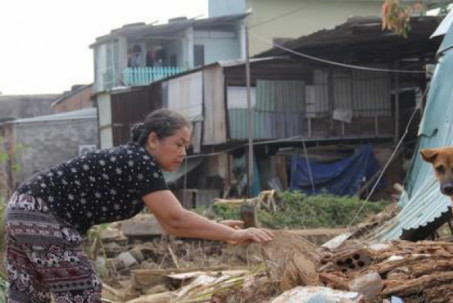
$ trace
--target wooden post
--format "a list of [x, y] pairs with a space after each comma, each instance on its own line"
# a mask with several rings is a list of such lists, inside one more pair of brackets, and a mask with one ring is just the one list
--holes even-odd
[[[395, 125], [394, 134], [394, 142], [397, 143], [399, 139], [399, 133], [400, 129], [399, 122], [399, 114], [400, 116], [399, 107], [399, 74], [397, 73], [395, 73], [395, 118], [394, 127]], [[398, 62], [395, 62], [395, 70], [398, 69]]]
[[246, 18], [245, 23], [245, 41], [246, 69], [245, 67], [246, 73], [247, 101], [248, 115], [248, 162], [247, 160], [248, 166], [247, 182], [248, 188], [248, 196], [251, 197], [252, 195], [253, 173], [253, 162], [254, 164], [253, 158], [254, 154], [253, 149], [253, 138], [254, 134], [253, 115], [253, 110], [251, 100], [251, 89], [250, 68], [249, 45], [248, 21]]

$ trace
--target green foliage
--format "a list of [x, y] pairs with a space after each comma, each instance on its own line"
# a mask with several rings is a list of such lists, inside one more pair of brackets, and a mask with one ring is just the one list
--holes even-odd
[[6, 274], [6, 270], [4, 267], [4, 262], [5, 262], [4, 258], [6, 247], [6, 228], [4, 222], [4, 217], [6, 206], [6, 205], [3, 200], [3, 199], [0, 198], [0, 303], [6, 303], [6, 291], [7, 287]]
[[[5, 255], [6, 245], [6, 231], [5, 218], [6, 212], [5, 189], [6, 185], [5, 184], [5, 180], [0, 171], [0, 256], [0, 303], [7, 301], [2, 301], [2, 288], [4, 285], [1, 279], [6, 276], [4, 265], [4, 260], [3, 256]], [[6, 154], [0, 150], [0, 168], [5, 162], [8, 158]], [[0, 144], [2, 141], [0, 137]]]
[[6, 289], [7, 291], [8, 284], [5, 277], [2, 277], [0, 274], [0, 303], [6, 303]]
[[88, 243], [86, 243], [86, 248], [87, 254], [92, 260], [96, 260], [96, 258], [100, 253], [103, 257], [108, 258], [106, 257], [105, 248], [102, 239], [102, 232], [108, 228], [109, 224], [105, 223], [106, 224], [101, 224], [93, 227], [89, 229], [87, 233], [87, 237]]
[[385, 0], [382, 6], [381, 13], [382, 29], [387, 29], [392, 31], [397, 34], [407, 38], [409, 32], [411, 28], [410, 23], [410, 18], [412, 13], [412, 9], [409, 5], [401, 4], [399, 0]]
[[223, 219], [227, 219], [238, 220], [240, 219], [239, 208], [234, 206], [228, 205], [214, 205], [213, 209], [216, 216], [220, 217]]
[[[281, 194], [278, 198], [278, 211], [274, 212], [269, 212], [261, 209], [258, 213], [258, 219], [265, 227], [276, 228], [332, 228], [345, 227], [350, 224], [356, 214], [363, 204], [365, 204], [356, 222], [364, 220], [367, 216], [381, 212], [385, 209], [388, 203], [384, 201], [374, 202], [366, 202], [356, 197], [344, 197], [334, 196], [330, 194], [324, 194], [309, 196], [297, 191], [292, 192], [288, 191]], [[215, 214], [224, 219], [239, 219], [239, 209], [235, 207], [222, 206], [214, 207]]]
[[[6, 232], [6, 226], [4, 222], [4, 220], [6, 212], [6, 204], [4, 200], [0, 197], [0, 255], [3, 255], [4, 250], [5, 252], [6, 242], [6, 236], [5, 238]], [[0, 276], [1, 274], [1, 270], [2, 266], [0, 266]], [[1, 263], [1, 259], [0, 261]]]

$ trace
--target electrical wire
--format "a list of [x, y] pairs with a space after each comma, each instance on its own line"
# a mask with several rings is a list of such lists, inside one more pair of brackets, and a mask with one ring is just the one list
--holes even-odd
[[[350, 228], [354, 223], [363, 209], [366, 203], [367, 203], [377, 187], [388, 167], [392, 161], [395, 155], [402, 143], [404, 139], [407, 135], [412, 122], [415, 116], [415, 115], [419, 109], [416, 106], [407, 124], [404, 132], [396, 146], [388, 160], [381, 171], [381, 172], [370, 192], [367, 196], [365, 200], [363, 201], [361, 206], [355, 215], [350, 223], [349, 222], [348, 228]], [[422, 97], [422, 99], [424, 99], [429, 89], [429, 83], [428, 86], [425, 91]]]
[[[305, 3], [304, 5], [287, 12], [265, 20], [260, 22], [258, 22], [249, 26], [249, 28], [251, 28], [266, 24], [279, 19], [296, 13], [308, 7], [309, 6]], [[356, 1], [354, 2], [361, 3], [360, 1]], [[340, 1], [336, 0], [338, 1], [336, 2], [342, 2]]]
[[269, 19], [250, 25], [249, 28], [251, 28], [263, 25], [284, 17], [294, 14], [306, 8], [307, 6], [307, 4], [304, 5], [291, 11], [289, 11], [280, 15], [278, 15]]

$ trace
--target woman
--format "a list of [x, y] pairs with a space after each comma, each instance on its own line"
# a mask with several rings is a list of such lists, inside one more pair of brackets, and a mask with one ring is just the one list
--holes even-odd
[[[191, 137], [190, 123], [182, 116], [169, 110], [163, 109], [149, 114], [144, 122], [133, 129], [131, 143], [110, 149], [101, 150], [69, 161], [35, 175], [20, 186], [12, 196], [8, 204], [6, 220], [7, 228], [7, 267], [9, 283], [8, 302], [50, 302], [50, 293], [54, 295], [57, 303], [68, 302], [100, 302], [101, 284], [81, 246], [82, 237], [92, 225], [126, 219], [137, 215], [146, 205], [167, 231], [177, 236], [226, 241], [237, 243], [260, 242], [270, 241], [273, 237], [270, 231], [253, 228], [243, 230], [216, 223], [183, 208], [166, 185], [161, 170], [174, 171], [183, 162]], [[229, 224], [236, 225], [237, 221]]]

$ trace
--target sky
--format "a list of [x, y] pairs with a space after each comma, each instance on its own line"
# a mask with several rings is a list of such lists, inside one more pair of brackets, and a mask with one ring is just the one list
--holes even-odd
[[113, 29], [119, 28], [126, 24], [139, 22], [152, 23], [156, 21], [160, 23], [166, 23], [171, 18], [182, 16], [207, 18], [207, 0], [55, 0], [0, 0], [0, 91], [2, 95], [59, 94], [70, 89], [72, 85], [93, 83], [94, 71], [93, 51], [89, 47], [97, 37], [107, 34]]

